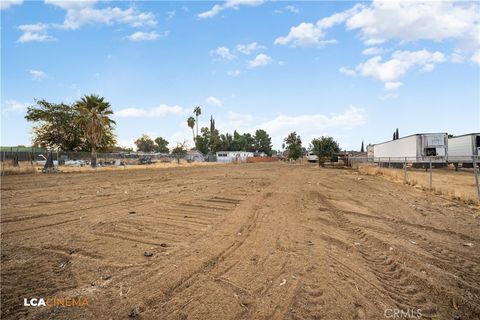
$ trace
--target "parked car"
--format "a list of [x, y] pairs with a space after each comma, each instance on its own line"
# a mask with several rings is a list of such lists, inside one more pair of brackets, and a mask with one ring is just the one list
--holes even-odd
[[64, 162], [66, 166], [81, 167], [85, 166], [87, 164], [86, 161], [82, 160], [68, 160]]
[[[43, 154], [40, 154], [37, 156], [43, 160], [37, 160], [36, 163], [41, 166], [45, 166], [47, 159]], [[53, 160], [53, 162], [54, 166], [58, 166], [58, 160]]]

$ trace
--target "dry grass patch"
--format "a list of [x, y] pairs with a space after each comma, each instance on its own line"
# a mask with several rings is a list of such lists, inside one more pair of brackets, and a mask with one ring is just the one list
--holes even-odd
[[403, 183], [425, 191], [429, 190], [438, 195], [445, 195], [455, 200], [459, 200], [471, 205], [476, 204], [480, 204], [477, 194], [473, 171], [471, 170], [460, 171], [456, 172], [450, 169], [433, 169], [432, 176], [432, 189], [430, 189], [430, 180], [429, 173], [424, 170], [408, 168], [406, 182], [403, 169], [384, 168], [368, 165], [359, 165], [356, 169], [359, 173], [384, 177], [392, 181]]
[[29, 174], [36, 173], [37, 171], [36, 166], [28, 161], [24, 161], [20, 162], [18, 166], [14, 166], [12, 161], [4, 161], [0, 162], [0, 167], [1, 175], [12, 175], [25, 174]]

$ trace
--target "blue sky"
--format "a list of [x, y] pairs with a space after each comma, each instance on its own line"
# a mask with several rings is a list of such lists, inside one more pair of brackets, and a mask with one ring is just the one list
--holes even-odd
[[196, 105], [202, 106], [201, 127], [213, 116], [221, 132], [252, 132], [261, 127], [272, 136], [275, 148], [279, 149], [283, 139], [290, 131], [298, 131], [306, 147], [313, 137], [332, 134], [345, 149], [358, 149], [362, 141], [376, 143], [391, 139], [392, 132], [398, 127], [401, 136], [421, 132], [445, 132], [456, 134], [480, 132], [480, 6], [473, 2], [314, 2], [270, 2], [258, 0], [233, 0], [221, 2], [56, 1], [30, 1], [12, 0], [1, 3], [1, 145], [31, 145], [31, 124], [24, 121], [25, 109], [37, 99], [71, 103], [85, 94], [95, 93], [104, 96], [114, 108], [119, 145], [130, 146], [142, 134], [165, 137], [172, 145], [185, 140], [191, 144], [192, 134], [185, 121]]

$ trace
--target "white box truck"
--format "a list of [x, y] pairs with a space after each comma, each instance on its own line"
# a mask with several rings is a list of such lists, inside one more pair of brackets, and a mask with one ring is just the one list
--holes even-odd
[[448, 156], [448, 162], [453, 164], [457, 168], [459, 166], [473, 168], [473, 156], [477, 156], [477, 160], [480, 153], [480, 133], [469, 133], [471, 134], [466, 134], [449, 138], [448, 139], [448, 145], [449, 149]]
[[448, 133], [420, 133], [381, 143], [375, 144], [373, 148], [374, 156], [374, 162], [384, 165], [388, 164], [392, 166], [401, 166], [405, 162], [409, 163], [416, 167], [426, 167], [431, 162], [434, 167], [447, 166]]

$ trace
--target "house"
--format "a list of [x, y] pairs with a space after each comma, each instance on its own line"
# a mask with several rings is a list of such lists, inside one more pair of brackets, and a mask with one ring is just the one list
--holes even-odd
[[251, 152], [241, 151], [219, 151], [216, 153], [217, 161], [218, 162], [226, 163], [237, 162], [246, 162], [248, 157], [253, 157], [255, 153]]

